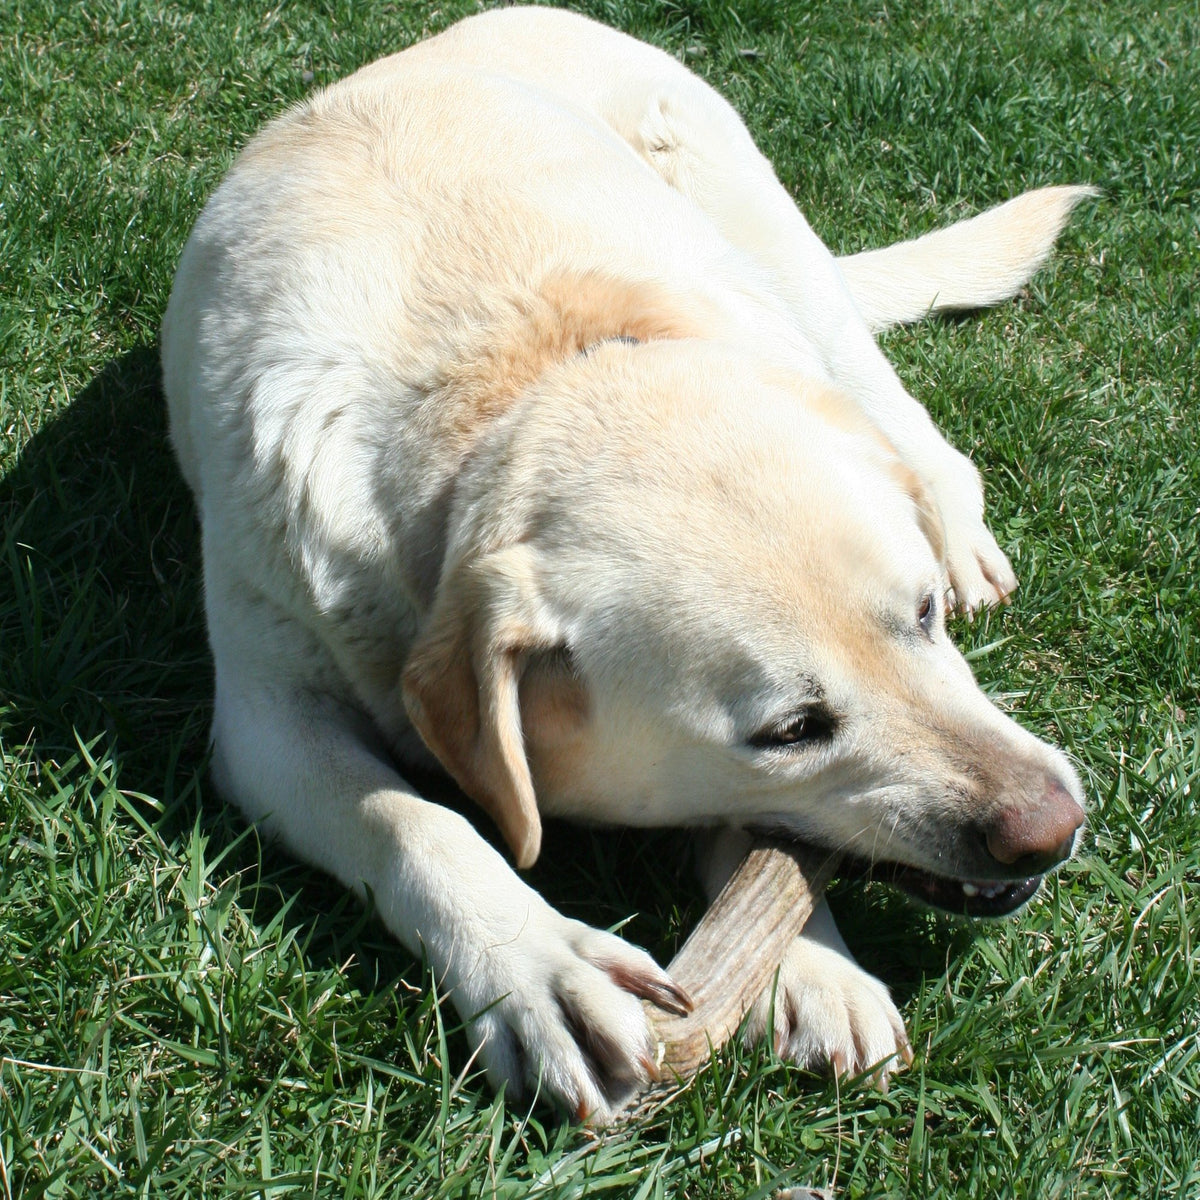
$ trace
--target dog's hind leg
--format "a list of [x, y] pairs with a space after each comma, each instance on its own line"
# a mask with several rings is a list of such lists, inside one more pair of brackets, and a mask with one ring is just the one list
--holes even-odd
[[1002, 600], [1017, 584], [1009, 563], [983, 522], [983, 491], [975, 467], [943, 440], [923, 407], [910, 396], [879, 348], [836, 261], [801, 214], [729, 102], [666, 53], [575, 14], [539, 7], [495, 9], [463, 22], [428, 44], [423, 53], [507, 72], [563, 98], [603, 121], [670, 185], [703, 212], [726, 242], [744, 253], [750, 267], [727, 290], [775, 294], [827, 378], [853, 397], [909, 466], [925, 480], [943, 521], [946, 565], [959, 603], [968, 609]]
[[1017, 583], [1008, 561], [984, 523], [982, 486], [976, 468], [944, 440], [921, 405], [909, 394], [876, 343], [837, 262], [801, 214], [731, 107], [715, 92], [680, 68], [681, 77], [648, 92], [637, 125], [624, 120], [626, 137], [666, 180], [706, 213], [727, 240], [748, 254], [769, 275], [771, 290], [784, 300], [802, 335], [815, 350], [830, 379], [852, 397], [889, 440], [903, 460], [924, 479], [938, 507], [945, 531], [945, 560], [959, 605], [969, 610], [1004, 599]]
[[[983, 489], [974, 466], [945, 442], [921, 405], [908, 393], [873, 339], [872, 326], [919, 315], [931, 307], [929, 285], [939, 286], [935, 256], [952, 250], [950, 271], [965, 274], [959, 236], [940, 235], [916, 247], [848, 260], [846, 275], [798, 209], [729, 102], [668, 54], [578, 15], [552, 8], [497, 8], [463, 22], [427, 45], [424, 53], [459, 62], [471, 62], [527, 80], [601, 119], [668, 183], [705, 214], [728, 243], [742, 251], [767, 278], [768, 290], [780, 298], [829, 379], [855, 398], [907, 464], [924, 479], [938, 507], [945, 529], [945, 559], [959, 604], [968, 609], [1003, 599], [1017, 584], [1012, 568], [983, 522]], [[929, 277], [902, 294], [898, 308], [871, 300], [871, 286], [909, 268]], [[1035, 202], [1043, 232], [1036, 232], [1016, 276], [1037, 266], [1046, 230], [1057, 231], [1051, 205]], [[1012, 217], [1028, 210], [1012, 209], [1001, 219], [973, 227], [968, 238], [987, 230], [993, 250], [1016, 233]], [[1007, 274], [1000, 285], [966, 292], [967, 303], [1012, 291], [1014, 275]]]

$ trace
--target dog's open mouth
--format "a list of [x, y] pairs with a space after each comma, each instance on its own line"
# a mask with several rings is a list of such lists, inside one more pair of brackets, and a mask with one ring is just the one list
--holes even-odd
[[927, 904], [953, 913], [976, 917], [1000, 917], [1010, 914], [1029, 900], [1040, 886], [1043, 876], [1039, 875], [1019, 880], [958, 880], [940, 876], [909, 866], [892, 863], [863, 864], [865, 874], [870, 878], [896, 886], [911, 896]]
[[[917, 867], [896, 862], [876, 862], [844, 854], [840, 874], [844, 877], [876, 880], [897, 887], [916, 900], [951, 913], [973, 917], [1002, 917], [1010, 914], [1026, 903], [1037, 891], [1044, 877], [1040, 874], [1020, 879], [963, 879], [940, 875]], [[804, 841], [793, 832], [779, 826], [764, 823], [746, 827], [750, 833], [786, 841]]]

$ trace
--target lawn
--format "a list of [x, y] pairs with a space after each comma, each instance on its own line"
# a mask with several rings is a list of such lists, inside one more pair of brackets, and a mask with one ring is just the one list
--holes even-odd
[[[451, 1006], [438, 1006], [425, 973], [341, 890], [273, 850], [220, 805], [204, 775], [211, 676], [203, 629], [195, 516], [166, 444], [156, 334], [180, 248], [205, 199], [253, 130], [307, 92], [474, 9], [465, 3], [9, 0], [0, 13], [0, 1163], [0, 1198], [88, 1196], [767, 1197], [788, 1184], [830, 1185], [843, 1197], [1200, 1197], [1200, 738], [1197, 568], [1200, 483], [1195, 381], [1200, 365], [1200, 11], [1172, 0], [754, 0], [596, 1], [581, 8], [672, 50], [734, 100], [818, 231], [841, 251], [911, 235], [1039, 184], [1088, 181], [1104, 193], [1077, 214], [1054, 261], [1019, 300], [981, 315], [887, 334], [886, 347], [907, 383], [985, 473], [994, 527], [1023, 581], [1013, 608], [955, 630], [987, 690], [1076, 757], [1092, 804], [1086, 848], [1015, 920], [975, 927], [918, 910], [878, 885], [838, 884], [832, 900], [862, 961], [892, 984], [913, 1034], [917, 1062], [886, 1094], [796, 1072], [757, 1049], [726, 1051], [693, 1088], [643, 1124], [600, 1135], [497, 1100], [471, 1070]], [[558, 905], [669, 957], [701, 909], [685, 849], [672, 835], [557, 829], [534, 878]]]

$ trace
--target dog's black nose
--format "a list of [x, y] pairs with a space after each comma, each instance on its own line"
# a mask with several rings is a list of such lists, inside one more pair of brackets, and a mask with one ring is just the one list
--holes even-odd
[[1007, 808], [1000, 812], [985, 830], [988, 851], [997, 860], [1017, 872], [1030, 875], [1042, 872], [1067, 858], [1073, 849], [1075, 834], [1084, 821], [1083, 810], [1071, 794], [1059, 782], [1051, 782], [1038, 805]]

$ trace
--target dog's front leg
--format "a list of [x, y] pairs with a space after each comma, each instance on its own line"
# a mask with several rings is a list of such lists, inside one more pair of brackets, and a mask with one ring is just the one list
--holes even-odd
[[337, 702], [297, 687], [265, 686], [243, 658], [232, 670], [218, 659], [213, 771], [220, 788], [291, 851], [326, 870], [360, 893], [369, 891], [386, 926], [415, 954], [424, 954], [463, 1019], [469, 1040], [495, 1087], [507, 1086], [509, 1096], [535, 1089], [576, 1116], [602, 1120], [649, 1076], [654, 1053], [641, 996], [678, 1009], [685, 999], [647, 954], [616, 937], [562, 916], [526, 885], [461, 815], [418, 797], [375, 744], [364, 720]]
[[[884, 984], [861, 968], [852, 957], [835, 924], [827, 903], [821, 900], [800, 934], [788, 947], [772, 985], [753, 1003], [744, 1026], [744, 1037], [755, 1041], [770, 1036], [777, 1055], [814, 1071], [831, 1068], [840, 1076], [853, 1076], [869, 1071], [884, 1088], [889, 1075], [911, 1062], [911, 1051], [904, 1023]], [[750, 837], [738, 830], [726, 830], [706, 836], [699, 855], [702, 881], [710, 900], [715, 898], [750, 846]]]

